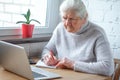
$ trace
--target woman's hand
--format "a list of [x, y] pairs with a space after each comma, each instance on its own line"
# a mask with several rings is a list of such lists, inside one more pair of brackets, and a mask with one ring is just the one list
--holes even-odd
[[54, 56], [52, 51], [49, 51], [51, 52], [45, 55], [44, 55], [43, 59], [42, 57], [44, 63], [50, 66], [55, 66], [58, 62], [57, 58]]
[[56, 68], [65, 68], [74, 69], [74, 61], [71, 60], [67, 58], [64, 58], [58, 62], [56, 66]]

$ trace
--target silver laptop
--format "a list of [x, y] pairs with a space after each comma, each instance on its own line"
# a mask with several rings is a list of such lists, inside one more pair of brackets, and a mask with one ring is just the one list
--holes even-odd
[[32, 66], [30, 66], [28, 58], [24, 48], [17, 45], [16, 45], [9, 43], [1, 41], [0, 42], [0, 65], [2, 66], [7, 70], [19, 75], [24, 77], [30, 80], [38, 80], [43, 79], [41, 80], [45, 79], [49, 79], [58, 78], [61, 76], [55, 73], [53, 73], [43, 70], [43, 69]]

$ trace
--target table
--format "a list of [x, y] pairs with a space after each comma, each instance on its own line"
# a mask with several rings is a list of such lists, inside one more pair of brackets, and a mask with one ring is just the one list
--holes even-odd
[[[111, 77], [104, 76], [91, 74], [79, 72], [76, 72], [72, 70], [64, 69], [54, 69], [42, 68], [42, 69], [52, 72], [56, 73], [62, 76], [60, 77], [62, 78], [54, 79], [51, 80], [111, 80]], [[13, 73], [9, 72], [5, 70], [1, 67], [0, 68], [0, 80], [28, 80], [24, 78]]]
[[91, 74], [79, 72], [76, 72], [72, 70], [64, 69], [52, 69], [44, 68], [45, 70], [56, 73], [62, 76], [62, 78], [56, 79], [53, 80], [111, 80], [111, 77], [109, 77], [98, 75]]

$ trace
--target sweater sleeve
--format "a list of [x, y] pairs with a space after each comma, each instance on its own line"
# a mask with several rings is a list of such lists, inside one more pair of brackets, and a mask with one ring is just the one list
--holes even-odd
[[91, 62], [87, 63], [87, 62], [76, 61], [74, 65], [74, 69], [75, 71], [79, 71], [91, 73], [104, 75], [109, 76], [111, 76], [113, 74], [114, 68], [114, 63], [113, 58], [109, 45], [108, 41], [104, 38], [106, 37], [101, 36], [96, 40], [95, 45], [94, 51], [96, 58], [96, 62]]
[[56, 53], [56, 49], [54, 40], [56, 39], [54, 39], [55, 35], [53, 34], [46, 46], [44, 48], [42, 54], [43, 55], [50, 52], [52, 50], [54, 54]]
[[53, 33], [50, 39], [47, 44], [44, 48], [42, 52], [42, 56], [43, 55], [50, 52], [52, 50], [55, 56], [57, 52], [56, 49], [55, 41], [57, 36], [57, 31], [60, 24], [58, 24], [58, 25], [53, 32]]

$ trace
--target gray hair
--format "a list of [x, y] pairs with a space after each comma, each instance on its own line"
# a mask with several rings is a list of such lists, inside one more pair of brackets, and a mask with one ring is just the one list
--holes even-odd
[[84, 4], [81, 0], [64, 0], [60, 7], [60, 14], [62, 17], [64, 13], [68, 11], [75, 11], [76, 12], [76, 16], [79, 16], [81, 18], [85, 18], [87, 14], [87, 12], [86, 8]]

